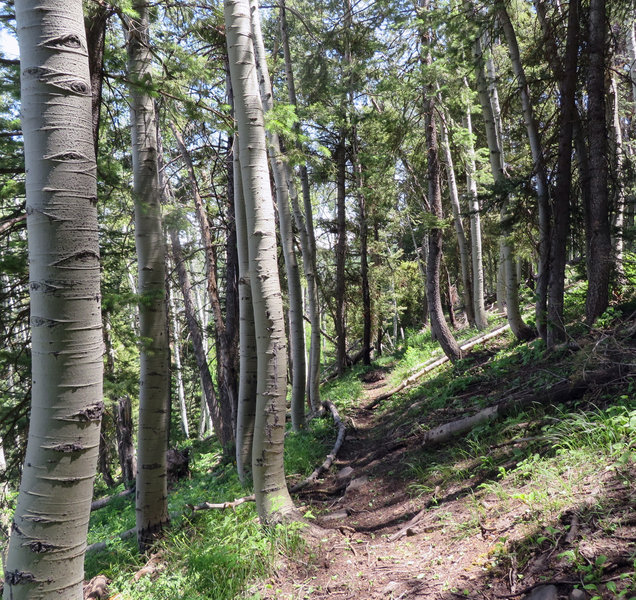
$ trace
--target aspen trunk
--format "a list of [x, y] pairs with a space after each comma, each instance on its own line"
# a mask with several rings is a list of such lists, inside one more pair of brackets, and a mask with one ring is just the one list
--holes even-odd
[[472, 287], [470, 269], [470, 260], [468, 250], [468, 246], [465, 234], [455, 175], [454, 166], [449, 139], [447, 126], [443, 122], [441, 126], [442, 141], [446, 162], [447, 177], [456, 233], [459, 251], [462, 280], [462, 293], [465, 313], [470, 326], [474, 326], [476, 323], [472, 297]]
[[251, 471], [251, 462], [256, 411], [257, 370], [256, 337], [254, 319], [254, 310], [252, 302], [251, 275], [249, 260], [247, 218], [245, 210], [241, 173], [239, 143], [238, 137], [234, 137], [234, 187], [236, 227], [239, 273], [239, 308], [240, 322], [239, 333], [240, 337], [239, 346], [239, 379], [236, 436], [236, 448], [237, 470], [240, 481], [245, 484]]
[[4, 569], [4, 600], [43, 599], [77, 600], [82, 594], [87, 529], [98, 453], [102, 402], [103, 346], [100, 300], [100, 275], [96, 199], [96, 171], [91, 112], [91, 91], [82, 5], [78, 0], [16, 1], [16, 15], [21, 61], [22, 127], [25, 151], [32, 347], [32, 379], [30, 427], [21, 484]]
[[138, 263], [139, 316], [141, 345], [140, 352], [140, 385], [136, 495], [136, 520], [138, 545], [143, 552], [168, 522], [166, 460], [169, 424], [170, 371], [165, 290], [165, 245], [162, 227], [158, 165], [158, 144], [154, 103], [146, 87], [151, 79], [151, 57], [149, 41], [149, 6], [142, 0], [135, 0], [132, 5], [138, 16], [130, 20], [128, 31], [128, 64], [130, 83], [131, 127], [133, 170], [133, 192], [135, 207], [135, 235]]
[[511, 243], [510, 234], [512, 216], [509, 211], [509, 202], [506, 193], [496, 189], [505, 184], [506, 176], [504, 170], [503, 153], [501, 145], [501, 126], [498, 117], [500, 113], [498, 106], [493, 106], [493, 101], [496, 97], [494, 82], [489, 86], [484, 69], [484, 60], [481, 41], [478, 37], [474, 43], [474, 57], [478, 92], [484, 118], [490, 157], [490, 161], [496, 192], [500, 194], [502, 202], [500, 218], [500, 256], [503, 263], [506, 293], [506, 310], [507, 318], [513, 332], [518, 339], [523, 340], [532, 339], [533, 331], [524, 323], [520, 313], [518, 289], [514, 264], [514, 255]]
[[181, 359], [181, 352], [180, 348], [181, 332], [177, 316], [173, 293], [171, 287], [170, 280], [168, 280], [167, 290], [168, 296], [168, 303], [171, 317], [172, 333], [173, 349], [172, 353], [174, 357], [176, 384], [180, 415], [182, 430], [187, 440], [190, 436], [185, 397]]
[[346, 290], [345, 279], [346, 249], [346, 167], [345, 134], [341, 130], [339, 141], [335, 151], [335, 155], [337, 178], [336, 225], [337, 231], [337, 238], [335, 251], [336, 265], [335, 299], [336, 309], [335, 329], [337, 346], [336, 351], [336, 362], [338, 374], [343, 374], [347, 366], [346, 351], [346, 301], [345, 294]]
[[498, 0], [496, 7], [496, 13], [501, 23], [507, 43], [512, 66], [516, 79], [521, 101], [523, 117], [527, 132], [533, 163], [533, 167], [537, 196], [539, 231], [539, 252], [538, 275], [536, 289], [536, 324], [540, 336], [545, 340], [547, 336], [546, 325], [547, 313], [547, 294], [549, 274], [550, 234], [550, 211], [547, 173], [541, 140], [537, 125], [531, 100], [529, 88], [521, 60], [516, 34], [504, 3]]
[[295, 516], [295, 509], [286, 485], [283, 460], [286, 402], [286, 385], [287, 359], [283, 307], [278, 272], [274, 213], [269, 178], [263, 111], [256, 73], [256, 63], [251, 37], [250, 9], [248, 0], [225, 0], [224, 7], [228, 53], [232, 85], [235, 99], [235, 112], [238, 128], [241, 174], [248, 235], [249, 258], [258, 362], [257, 373], [257, 398], [252, 455], [252, 467], [256, 505], [261, 522], [268, 523]]
[[480, 215], [481, 209], [477, 192], [476, 169], [471, 116], [470, 109], [467, 109], [464, 124], [468, 134], [468, 140], [466, 168], [467, 189], [468, 191], [471, 234], [471, 249], [473, 282], [473, 292], [472, 296], [474, 304], [475, 324], [479, 330], [485, 329], [488, 325], [484, 301], [484, 272], [482, 248], [481, 221]]
[[[298, 198], [295, 192], [295, 186], [290, 185], [290, 198], [297, 228], [300, 233], [300, 238], [304, 272], [307, 285], [307, 302], [311, 327], [309, 359], [307, 382], [307, 393], [308, 403], [313, 412], [318, 412], [321, 406], [320, 395], [320, 377], [321, 343], [320, 323], [321, 317], [316, 270], [316, 245], [308, 173], [306, 165], [300, 165], [299, 170], [304, 212], [304, 219], [300, 208]], [[290, 49], [288, 40], [285, 1], [281, 0], [280, 5], [280, 26], [289, 101], [293, 106], [297, 108], [297, 101]], [[294, 127], [296, 133], [300, 133], [300, 126], [297, 122]]]
[[[290, 186], [295, 186], [287, 158], [282, 151], [281, 144], [278, 134], [272, 131], [266, 131], [270, 164], [274, 180], [279, 221], [279, 227], [287, 280], [289, 305], [288, 313], [292, 382], [291, 409], [292, 427], [295, 432], [305, 428], [305, 395], [306, 377], [305, 344], [303, 320], [302, 292], [299, 268], [295, 251], [290, 208]], [[261, 96], [265, 113], [273, 109], [273, 93], [267, 65], [259, 15], [258, 0], [249, 0], [252, 13], [252, 28], [255, 56], [259, 77]]]

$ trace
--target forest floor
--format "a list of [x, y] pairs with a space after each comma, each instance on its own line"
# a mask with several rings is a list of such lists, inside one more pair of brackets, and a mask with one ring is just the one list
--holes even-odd
[[[307, 509], [325, 533], [320, 543], [309, 544], [302, 555], [281, 560], [271, 578], [249, 591], [269, 599], [381, 599], [522, 598], [545, 599], [636, 598], [636, 465], [635, 461], [636, 399], [634, 376], [636, 361], [636, 325], [633, 321], [618, 332], [592, 334], [552, 355], [523, 353], [506, 357], [504, 382], [493, 385], [492, 372], [507, 341], [495, 340], [472, 352], [457, 380], [466, 381], [451, 402], [437, 402], [426, 395], [439, 389], [431, 384], [388, 400], [371, 411], [363, 407], [391, 388], [390, 365], [360, 374], [364, 392], [361, 401], [348, 409], [346, 440], [329, 475], [297, 496], [297, 503]], [[486, 407], [521, 399], [525, 407], [438, 445], [425, 443], [425, 432]], [[612, 410], [619, 397], [625, 410]], [[630, 441], [621, 440], [620, 428]]]

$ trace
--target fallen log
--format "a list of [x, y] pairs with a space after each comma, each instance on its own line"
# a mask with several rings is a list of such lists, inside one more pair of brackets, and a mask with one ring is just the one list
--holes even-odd
[[565, 380], [553, 385], [549, 390], [529, 390], [501, 400], [496, 403], [481, 410], [474, 414], [439, 426], [424, 432], [418, 432], [389, 446], [385, 446], [374, 453], [371, 457], [371, 461], [403, 447], [415, 438], [422, 446], [431, 446], [445, 442], [458, 435], [468, 432], [479, 425], [511, 414], [532, 404], [546, 405], [580, 399], [594, 385], [602, 385], [610, 383], [618, 377], [627, 375], [626, 365], [614, 365], [601, 371], [586, 373], [581, 377], [573, 381]]
[[[404, 380], [396, 387], [378, 396], [371, 402], [363, 407], [367, 410], [371, 410], [380, 403], [413, 384], [424, 375], [450, 360], [445, 356], [437, 358], [433, 358], [417, 367], [418, 371]], [[462, 353], [486, 341], [498, 336], [509, 329], [509, 325], [506, 324], [486, 334], [472, 338], [460, 346]]]
[[116, 499], [128, 496], [134, 493], [134, 488], [131, 488], [110, 496], [105, 497], [94, 501], [91, 504], [91, 512], [102, 508], [106, 506]]
[[337, 438], [332, 450], [323, 463], [312, 472], [306, 479], [299, 482], [290, 488], [290, 492], [295, 493], [301, 490], [317, 480], [319, 476], [330, 468], [341, 447], [345, 437], [346, 429], [344, 424], [341, 419], [335, 406], [329, 401], [323, 401], [322, 406], [330, 411], [338, 430]]
[[187, 504], [186, 506], [191, 509], [192, 513], [193, 513], [205, 510], [211, 510], [216, 509], [221, 510], [229, 508], [233, 509], [242, 504], [248, 502], [255, 502], [255, 495], [250, 495], [235, 500], [230, 502], [218, 503], [213, 503], [205, 502], [195, 505]]

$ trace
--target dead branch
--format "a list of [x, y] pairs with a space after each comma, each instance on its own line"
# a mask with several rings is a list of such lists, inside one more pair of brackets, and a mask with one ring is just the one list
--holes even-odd
[[218, 503], [213, 503], [205, 502], [195, 505], [187, 504], [186, 506], [194, 513], [199, 511], [216, 509], [221, 510], [230, 508], [233, 509], [242, 504], [248, 502], [255, 502], [255, 495], [249, 495], [230, 502]]
[[[412, 385], [424, 375], [445, 363], [449, 360], [445, 355], [441, 357], [431, 359], [417, 367], [418, 371], [404, 380], [398, 386], [387, 392], [378, 396], [363, 408], [371, 410], [381, 402], [389, 398], [395, 394]], [[498, 336], [509, 329], [509, 325], [506, 324], [486, 334], [472, 338], [460, 346], [462, 353], [486, 341]]]
[[91, 505], [91, 512], [102, 508], [106, 506], [113, 501], [113, 500], [131, 495], [134, 492], [134, 488], [131, 488], [110, 496], [109, 496], [93, 501]]
[[318, 467], [304, 480], [291, 487], [290, 492], [295, 493], [301, 490], [317, 480], [320, 475], [328, 470], [331, 466], [344, 441], [346, 430], [345, 426], [341, 419], [335, 406], [329, 401], [323, 401], [322, 406], [330, 411], [338, 430], [336, 441], [330, 454], [326, 458], [324, 462]]

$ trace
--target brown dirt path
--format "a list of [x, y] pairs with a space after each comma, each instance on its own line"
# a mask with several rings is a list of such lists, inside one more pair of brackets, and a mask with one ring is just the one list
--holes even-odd
[[[399, 437], [390, 422], [383, 421], [372, 412], [358, 408], [347, 420], [347, 435], [342, 449], [329, 475], [297, 496], [297, 504], [310, 509], [318, 525], [330, 532], [311, 556], [301, 559], [288, 559], [259, 590], [261, 597], [280, 600], [313, 599], [449, 600], [453, 598], [497, 598], [520, 593], [538, 582], [556, 580], [563, 582], [558, 586], [559, 598], [568, 598], [576, 578], [564, 560], [556, 558], [560, 550], [555, 546], [538, 553], [522, 567], [505, 561], [506, 544], [521, 543], [530, 535], [527, 526], [528, 506], [519, 500], [508, 502], [504, 510], [497, 496], [479, 489], [479, 481], [472, 479], [417, 495], [409, 485], [414, 474], [404, 471], [420, 450], [415, 439], [408, 438], [406, 444], [392, 450], [397, 445], [386, 443]], [[608, 473], [596, 481], [582, 481], [572, 501], [577, 510], [562, 516], [564, 531], [573, 524], [569, 522], [589, 500], [612, 493], [618, 506], [623, 505], [634, 516], [632, 489]], [[389, 388], [381, 372], [365, 376], [363, 406]], [[607, 535], [594, 530], [586, 530], [590, 543], [611, 545], [618, 555], [624, 556], [629, 540], [619, 548]], [[620, 530], [626, 538], [636, 539], [636, 521]]]

